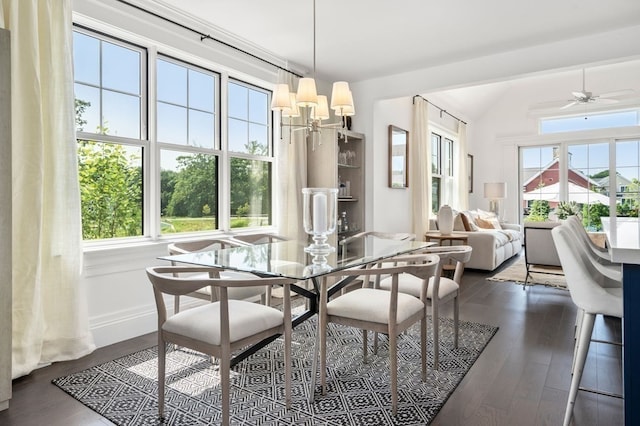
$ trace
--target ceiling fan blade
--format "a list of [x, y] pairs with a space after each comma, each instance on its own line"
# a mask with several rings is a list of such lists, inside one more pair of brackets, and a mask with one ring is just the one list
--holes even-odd
[[619, 100], [615, 99], [606, 98], [602, 97], [597, 97], [596, 99], [595, 97], [595, 102], [599, 104], [614, 104], [619, 102]]
[[560, 110], [566, 109], [579, 103], [578, 101], [572, 101], [567, 104], [559, 108]]
[[601, 99], [602, 98], [608, 98], [613, 97], [626, 95], [634, 93], [636, 91], [633, 89], [620, 89], [622, 90], [618, 90], [610, 92], [600, 94]]

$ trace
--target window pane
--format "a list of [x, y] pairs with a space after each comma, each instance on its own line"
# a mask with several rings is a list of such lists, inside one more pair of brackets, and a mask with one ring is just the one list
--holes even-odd
[[441, 174], [440, 163], [440, 144], [441, 136], [434, 134], [432, 134], [432, 140], [431, 144], [432, 144], [431, 150], [432, 164], [432, 174]]
[[591, 113], [578, 116], [546, 119], [542, 119], [540, 123], [540, 131], [542, 134], [572, 131], [631, 126], [635, 126], [639, 124], [639, 115], [637, 111], [618, 111], [620, 112], [598, 113]]
[[640, 214], [640, 141], [620, 141], [616, 142], [616, 183], [611, 182], [611, 191], [615, 190], [616, 194], [616, 215], [624, 217], [638, 217]]
[[100, 84], [100, 40], [74, 31], [73, 38], [74, 60], [74, 77], [76, 81], [91, 84], [97, 86]]
[[248, 136], [248, 127], [247, 122], [229, 118], [228, 123], [228, 135], [229, 145], [228, 150], [236, 152], [247, 152]]
[[160, 101], [171, 103], [183, 106], [187, 106], [187, 70], [185, 67], [159, 59], [157, 61], [157, 99]]
[[262, 226], [268, 226], [272, 224], [271, 215], [271, 163], [262, 161], [232, 158], [231, 163], [230, 213], [231, 217], [231, 228]]
[[206, 148], [214, 148], [214, 118], [213, 114], [194, 110], [190, 110], [189, 115], [189, 145]]
[[257, 155], [261, 155], [265, 156], [268, 155], [268, 130], [266, 126], [255, 124], [249, 124], [249, 145], [245, 151], [250, 154]]
[[212, 113], [214, 112], [215, 86], [215, 82], [213, 76], [209, 75], [190, 69], [188, 74], [189, 78], [189, 107]]
[[78, 144], [78, 160], [83, 230], [83, 239], [87, 240], [138, 236], [142, 235], [142, 195], [142, 148], [126, 146], [117, 144], [81, 140]]
[[75, 86], [76, 110], [76, 130], [89, 132], [102, 133], [100, 129], [100, 93], [99, 89], [81, 84], [76, 83]]
[[215, 230], [217, 226], [218, 209], [217, 198], [217, 156], [199, 153], [183, 153], [175, 151], [161, 150], [161, 234]]
[[436, 177], [437, 178], [432, 178], [432, 212], [436, 213], [439, 210], [441, 197], [441, 179]]
[[183, 145], [187, 145], [187, 109], [185, 108], [158, 102], [157, 105], [157, 137], [158, 141]]
[[248, 88], [231, 82], [228, 85], [228, 113], [230, 117], [246, 120], [248, 119]]
[[267, 112], [269, 108], [267, 104], [268, 100], [268, 97], [266, 93], [253, 90], [249, 90], [249, 103], [250, 107], [249, 112], [249, 121], [266, 125], [267, 123], [268, 112]]
[[546, 221], [553, 206], [557, 205], [560, 191], [559, 156], [559, 146], [545, 146], [543, 147], [526, 147], [520, 148], [520, 180], [522, 184], [522, 196], [523, 220], [534, 221]]
[[140, 139], [140, 97], [103, 90], [103, 129], [106, 134], [124, 137]]
[[103, 69], [102, 82], [103, 87], [136, 95], [140, 95], [140, 53], [136, 51], [102, 41], [102, 65]]

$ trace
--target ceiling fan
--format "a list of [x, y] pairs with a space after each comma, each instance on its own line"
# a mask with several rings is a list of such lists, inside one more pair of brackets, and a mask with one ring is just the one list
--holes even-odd
[[561, 110], [569, 108], [577, 105], [581, 105], [596, 102], [600, 104], [613, 104], [619, 102], [619, 100], [612, 97], [623, 95], [633, 91], [630, 89], [620, 90], [603, 94], [596, 95], [591, 92], [586, 90], [585, 75], [585, 70], [583, 67], [582, 72], [582, 91], [572, 91], [573, 99], [567, 101], [568, 103], [560, 107]]

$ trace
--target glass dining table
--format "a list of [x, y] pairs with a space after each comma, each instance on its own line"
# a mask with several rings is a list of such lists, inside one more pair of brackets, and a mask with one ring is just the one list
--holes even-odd
[[[399, 255], [415, 252], [435, 244], [418, 241], [402, 241], [378, 238], [369, 236], [363, 238], [355, 256], [347, 259], [338, 259], [335, 254], [327, 256], [326, 263], [313, 263], [319, 259], [304, 250], [308, 245], [307, 241], [299, 241], [293, 240], [222, 249], [159, 257], [159, 259], [193, 265], [215, 267], [242, 272], [247, 272], [260, 277], [283, 277], [295, 279], [300, 283], [291, 286], [291, 290], [308, 300], [304, 312], [295, 315], [292, 321], [294, 327], [318, 313], [320, 300], [321, 278], [331, 276], [337, 277], [327, 288], [326, 297], [328, 299], [356, 279], [356, 276], [340, 277], [339, 271], [350, 268], [365, 268], [386, 259]], [[234, 355], [231, 362], [232, 366], [259, 350], [277, 338], [273, 336]]]

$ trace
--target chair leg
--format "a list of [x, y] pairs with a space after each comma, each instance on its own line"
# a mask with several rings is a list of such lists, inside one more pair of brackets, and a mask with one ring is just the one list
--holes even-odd
[[373, 352], [374, 355], [377, 355], [378, 351], [378, 340], [379, 342], [378, 332], [374, 332]]
[[436, 300], [432, 300], [432, 307], [433, 345], [433, 366], [434, 370], [439, 370], [439, 314], [438, 303]]
[[228, 426], [230, 422], [230, 355], [228, 352], [227, 354], [223, 353], [220, 359], [220, 366], [219, 371], [221, 383], [222, 397], [221, 401], [222, 411], [222, 426]]
[[572, 374], [573, 373], [565, 415], [563, 423], [564, 426], [569, 426], [570, 424], [573, 413], [573, 409], [577, 395], [589, 348], [590, 342], [595, 320], [595, 315], [585, 312], [582, 321], [575, 360]]
[[397, 387], [397, 334], [395, 329], [392, 331], [390, 326], [389, 333], [389, 345], [390, 367], [391, 389], [392, 408], [392, 412], [393, 416], [397, 415], [398, 398]]
[[421, 378], [424, 383], [426, 381], [427, 369], [427, 361], [426, 363], [427, 355], [427, 319], [425, 313], [425, 317], [421, 321], [421, 344], [420, 342], [421, 350], [421, 366], [422, 374]]
[[166, 357], [166, 346], [164, 342], [161, 337], [159, 337], [158, 346], [158, 410], [159, 416], [162, 420], [164, 417], [165, 387], [165, 379]]
[[584, 310], [578, 308], [576, 317], [574, 337], [574, 353], [572, 363], [572, 374], [575, 367], [576, 358], [578, 349], [578, 341], [581, 330], [582, 323], [584, 316]]
[[363, 363], [366, 364], [368, 363], [368, 334], [367, 330], [363, 329], [362, 331], [363, 341]]

